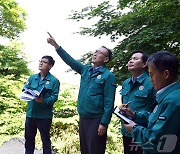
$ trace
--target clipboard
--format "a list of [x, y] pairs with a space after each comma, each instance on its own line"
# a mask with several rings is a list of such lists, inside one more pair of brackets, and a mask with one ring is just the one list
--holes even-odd
[[113, 113], [118, 117], [124, 121], [126, 123], [130, 123], [130, 121], [133, 121], [131, 119], [122, 114], [121, 114], [120, 110], [118, 106], [117, 105], [114, 109]]

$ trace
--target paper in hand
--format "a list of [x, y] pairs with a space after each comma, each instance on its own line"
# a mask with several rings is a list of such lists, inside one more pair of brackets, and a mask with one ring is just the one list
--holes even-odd
[[21, 93], [20, 98], [21, 100], [30, 101], [36, 98], [41, 96], [44, 92], [45, 91], [45, 87], [43, 87], [40, 91], [28, 89], [26, 88], [23, 89], [25, 90]]

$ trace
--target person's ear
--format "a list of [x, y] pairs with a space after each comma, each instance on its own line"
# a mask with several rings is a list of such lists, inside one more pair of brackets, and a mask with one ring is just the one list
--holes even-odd
[[169, 78], [170, 74], [169, 70], [164, 70], [163, 73], [164, 78], [167, 79]]
[[54, 66], [50, 65], [49, 65], [49, 70]]
[[105, 57], [104, 62], [105, 63], [107, 63], [109, 61], [109, 57]]
[[147, 67], [147, 63], [143, 63], [143, 68], [145, 69]]

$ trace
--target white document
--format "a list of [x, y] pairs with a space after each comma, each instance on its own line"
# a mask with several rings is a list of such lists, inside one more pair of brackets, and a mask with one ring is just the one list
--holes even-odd
[[124, 121], [128, 123], [130, 123], [130, 121], [133, 121], [122, 114], [121, 115], [120, 110], [118, 106], [117, 105], [114, 109], [113, 113], [123, 120]]
[[42, 95], [45, 90], [45, 87], [43, 87], [40, 91], [39, 93], [37, 90], [33, 90], [25, 88], [24, 87], [24, 91], [21, 93], [20, 98], [21, 100], [30, 101], [36, 98], [36, 97], [40, 97], [41, 93]]
[[35, 97], [35, 96], [28, 94], [24, 92], [22, 92], [20, 96], [20, 98], [21, 100], [30, 101], [36, 98]]

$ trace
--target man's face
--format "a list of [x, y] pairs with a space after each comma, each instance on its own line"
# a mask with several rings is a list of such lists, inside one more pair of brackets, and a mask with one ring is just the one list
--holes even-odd
[[161, 72], [158, 70], [157, 70], [153, 64], [152, 64], [148, 66], [150, 78], [151, 78], [151, 81], [154, 87], [154, 89], [158, 90], [157, 91], [165, 87], [166, 85], [166, 77], [163, 72]]
[[128, 70], [131, 72], [138, 70], [142, 70], [147, 66], [145, 65], [147, 64], [143, 63], [142, 58], [142, 53], [134, 53], [131, 57], [129, 61], [128, 62]]
[[106, 63], [108, 62], [109, 58], [108, 57], [108, 53], [107, 49], [106, 49], [102, 47], [98, 49], [93, 53], [92, 58], [92, 63], [96, 66], [102, 66]]
[[40, 60], [39, 63], [39, 70], [48, 71], [51, 69], [52, 65], [49, 64], [49, 60], [45, 58], [44, 58]]

